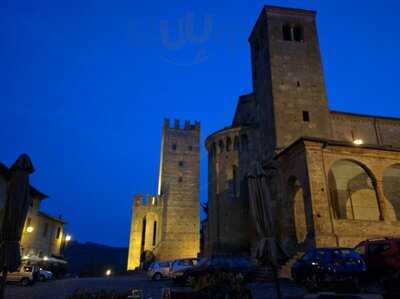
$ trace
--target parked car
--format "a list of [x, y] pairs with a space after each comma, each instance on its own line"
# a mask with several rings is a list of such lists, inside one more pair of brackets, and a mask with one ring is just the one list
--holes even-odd
[[341, 282], [351, 282], [355, 288], [358, 288], [358, 282], [365, 274], [367, 268], [365, 263], [362, 258], [357, 252], [350, 248], [321, 248], [315, 249], [307, 250], [303, 256], [292, 266], [292, 276], [296, 282], [305, 285], [310, 290], [318, 290], [323, 284], [330, 283], [335, 284]]
[[183, 273], [184, 271], [193, 267], [196, 266], [199, 261], [199, 259], [197, 258], [192, 258], [190, 259], [183, 259], [175, 260], [171, 265], [170, 273], [170, 277], [173, 279], [175, 279]]
[[363, 258], [367, 266], [368, 276], [374, 278], [380, 278], [389, 277], [394, 274], [400, 271], [400, 239], [396, 238], [385, 238], [381, 239], [367, 240], [358, 244], [355, 249]]
[[53, 278], [53, 273], [50, 271], [45, 270], [41, 268], [39, 270], [39, 277], [40, 281], [45, 281], [52, 280]]
[[166, 261], [164, 262], [155, 262], [151, 263], [147, 271], [147, 275], [152, 279], [157, 281], [163, 278], [167, 278], [169, 277], [172, 261]]
[[18, 271], [9, 273], [8, 272], [6, 281], [9, 282], [18, 282], [25, 286], [33, 285], [37, 280], [39, 276], [39, 267], [36, 265], [21, 264], [21, 265], [18, 270]]
[[251, 276], [255, 269], [254, 265], [251, 261], [249, 257], [245, 256], [214, 256], [210, 258], [204, 258], [198, 261], [197, 265], [180, 271], [176, 271], [174, 274], [174, 282], [187, 284], [199, 279], [202, 276], [210, 274], [217, 271], [235, 273], [243, 275], [245, 280], [249, 280]]

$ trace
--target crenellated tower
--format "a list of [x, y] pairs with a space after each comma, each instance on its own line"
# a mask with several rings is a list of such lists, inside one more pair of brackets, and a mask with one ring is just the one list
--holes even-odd
[[199, 182], [200, 150], [199, 146], [200, 132], [200, 122], [191, 123], [186, 120], [182, 127], [177, 119], [171, 127], [169, 120], [165, 118], [162, 135], [158, 191], [157, 195], [144, 197], [140, 195], [134, 196], [128, 263], [128, 271], [137, 268], [147, 252], [151, 252], [155, 255], [157, 260], [164, 261], [184, 258], [197, 257], [199, 250], [200, 221], [199, 216]]
[[175, 120], [173, 126], [171, 126], [169, 120], [165, 119], [163, 127], [158, 193], [165, 199], [165, 207], [163, 211], [163, 230], [159, 253], [160, 260], [169, 260], [178, 257], [196, 257], [199, 251], [199, 183], [200, 149], [199, 145], [200, 133], [200, 123], [196, 121], [193, 125], [189, 121], [185, 121], [183, 127], [180, 126], [179, 120]]

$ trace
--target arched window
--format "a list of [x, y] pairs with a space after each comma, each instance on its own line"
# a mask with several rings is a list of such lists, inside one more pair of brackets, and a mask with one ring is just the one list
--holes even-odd
[[294, 40], [292, 38], [292, 29], [290, 25], [286, 24], [282, 26], [282, 28], [283, 40], [288, 41]]
[[248, 144], [249, 144], [248, 140], [248, 136], [245, 134], [244, 133], [241, 137], [241, 148], [244, 150], [248, 150]]
[[231, 151], [232, 143], [232, 142], [230, 137], [227, 137], [226, 142], [226, 150], [227, 152]]
[[153, 234], [152, 245], [154, 246], [156, 245], [157, 229], [157, 221], [154, 221], [153, 226]]
[[146, 231], [146, 217], [144, 217], [142, 221], [142, 227], [141, 244], [141, 249], [142, 253], [145, 247], [145, 243], [146, 239], [145, 241]]
[[333, 164], [328, 175], [328, 180], [331, 199], [336, 218], [341, 219], [379, 220], [381, 219], [376, 190], [374, 180], [367, 170], [359, 164], [353, 161], [347, 160], [339, 160]]
[[304, 40], [303, 27], [299, 25], [296, 25], [293, 29], [293, 37], [294, 41], [301, 42], [305, 41]]
[[289, 178], [289, 187], [288, 191], [290, 207], [293, 220], [292, 236], [294, 236], [297, 244], [302, 243], [306, 240], [307, 234], [307, 219], [305, 206], [304, 191], [302, 186], [300, 182], [296, 177]]
[[213, 142], [212, 145], [212, 152], [213, 154], [211, 155], [215, 156], [217, 153], [217, 147], [215, 142]]
[[220, 140], [219, 143], [219, 153], [222, 153], [224, 150], [224, 144], [223, 140]]
[[394, 220], [400, 220], [400, 164], [395, 164], [385, 169], [383, 173], [383, 193], [388, 202], [385, 203], [385, 206], [390, 214], [391, 218]]
[[233, 164], [232, 171], [232, 192], [234, 197], [236, 198], [238, 194], [238, 178], [237, 167], [234, 165]]
[[239, 138], [240, 137], [236, 136], [234, 138], [234, 143], [233, 147], [234, 145], [234, 149], [235, 151], [239, 150], [239, 146], [240, 142], [239, 143]]

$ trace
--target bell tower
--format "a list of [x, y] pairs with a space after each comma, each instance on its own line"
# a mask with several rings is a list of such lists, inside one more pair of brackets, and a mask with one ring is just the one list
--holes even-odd
[[331, 134], [330, 116], [328, 107], [315, 18], [316, 12], [307, 10], [277, 7], [273, 6], [265, 6], [262, 11], [254, 28], [249, 38], [251, 53], [253, 84], [258, 114], [258, 120], [260, 125], [264, 149], [277, 150], [284, 148], [302, 136], [311, 136], [323, 138], [329, 138]]

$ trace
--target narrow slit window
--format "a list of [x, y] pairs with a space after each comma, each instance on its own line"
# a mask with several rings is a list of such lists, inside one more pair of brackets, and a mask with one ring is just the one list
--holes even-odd
[[310, 120], [310, 116], [309, 111], [303, 111], [303, 121], [305, 122], [309, 122]]
[[155, 246], [156, 244], [157, 228], [157, 221], [154, 221], [153, 228], [153, 240], [152, 245]]

